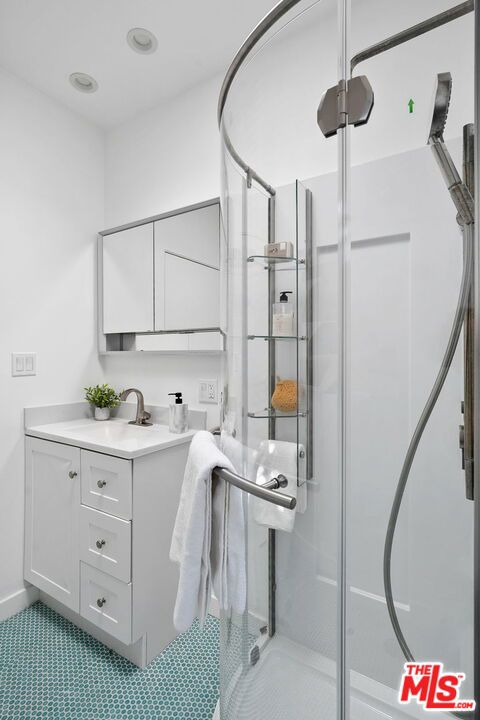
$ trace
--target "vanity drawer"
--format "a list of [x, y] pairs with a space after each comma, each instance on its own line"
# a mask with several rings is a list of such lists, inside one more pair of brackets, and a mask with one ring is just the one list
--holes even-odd
[[82, 562], [81, 566], [80, 589], [80, 615], [125, 644], [131, 644], [132, 588], [131, 584], [124, 583]]
[[80, 559], [86, 563], [124, 582], [129, 582], [131, 578], [131, 522], [101, 512], [82, 505], [80, 509]]
[[81, 491], [83, 504], [124, 519], [128, 520], [132, 519], [132, 465], [131, 461], [85, 450], [81, 450]]

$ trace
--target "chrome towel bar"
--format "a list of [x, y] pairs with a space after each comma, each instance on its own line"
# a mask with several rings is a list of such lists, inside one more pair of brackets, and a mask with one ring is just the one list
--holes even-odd
[[281, 474], [264, 484], [260, 485], [230, 471], [216, 466], [213, 471], [213, 475], [231, 484], [248, 493], [266, 501], [285, 508], [293, 510], [296, 506], [296, 498], [290, 496], [284, 493], [276, 492], [277, 488], [285, 487], [288, 483], [287, 479]]

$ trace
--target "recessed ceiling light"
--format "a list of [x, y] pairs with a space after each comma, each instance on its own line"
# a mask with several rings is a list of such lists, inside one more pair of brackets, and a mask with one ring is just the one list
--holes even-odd
[[89, 93], [95, 92], [98, 88], [98, 83], [94, 78], [87, 74], [79, 72], [74, 72], [69, 77], [70, 82], [74, 88], [82, 92]]
[[158, 41], [153, 33], [143, 28], [132, 28], [127, 34], [127, 41], [130, 47], [138, 53], [147, 54], [151, 54], [157, 49]]

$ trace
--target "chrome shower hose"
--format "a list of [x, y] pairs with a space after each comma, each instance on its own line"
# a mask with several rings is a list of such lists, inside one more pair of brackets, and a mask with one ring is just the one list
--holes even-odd
[[[453, 360], [462, 330], [465, 315], [468, 307], [473, 269], [473, 224], [464, 225], [463, 233], [465, 233], [463, 271], [458, 301], [451, 332], [441, 365], [434, 384], [411, 439], [399, 478], [391, 510], [386, 536], [384, 550], [383, 571], [386, 602], [394, 632], [407, 661], [416, 662], [402, 631], [398, 618], [393, 597], [391, 574], [392, 549], [397, 521], [409, 475], [420, 441], [443, 387]], [[450, 713], [459, 717], [466, 717], [464, 713]]]

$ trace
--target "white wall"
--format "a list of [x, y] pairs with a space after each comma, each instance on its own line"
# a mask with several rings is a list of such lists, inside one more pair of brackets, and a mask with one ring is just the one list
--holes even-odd
[[[104, 163], [104, 140], [102, 132], [21, 81], [0, 69], [0, 95], [2, 102], [0, 121], [0, 237], [0, 306], [1, 310], [0, 393], [3, 408], [0, 417], [0, 612], [2, 600], [23, 588], [23, 505], [24, 501], [23, 442], [23, 408], [27, 405], [75, 400], [81, 397], [83, 385], [98, 380], [100, 371], [95, 344], [94, 306], [94, 231], [103, 225]], [[38, 352], [38, 376], [12, 378], [10, 372], [10, 354], [13, 350]]]
[[[216, 110], [221, 78], [217, 77], [131, 121], [109, 132], [106, 139], [106, 184], [105, 227], [112, 227], [218, 196], [220, 192], [219, 136], [216, 118]], [[220, 358], [211, 356], [164, 356], [143, 354], [139, 356], [110, 357], [102, 358], [105, 380], [116, 386], [137, 386], [143, 391], [147, 402], [166, 404], [168, 392], [183, 391], [186, 403], [207, 410], [209, 426], [218, 424], [218, 407], [214, 405], [198, 405], [198, 379], [220, 378]]]
[[105, 218], [107, 227], [112, 227], [217, 196], [220, 192], [219, 151], [220, 145], [216, 117], [216, 110], [221, 78], [217, 77], [109, 132], [106, 139], [106, 185]]

